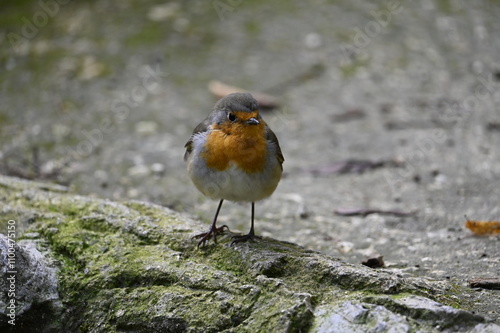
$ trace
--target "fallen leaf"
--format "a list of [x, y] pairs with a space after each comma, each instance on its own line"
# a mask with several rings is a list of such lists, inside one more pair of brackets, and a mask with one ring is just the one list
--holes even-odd
[[253, 96], [258, 102], [261, 108], [270, 109], [275, 108], [279, 106], [279, 102], [277, 98], [273, 96], [266, 94], [258, 92], [254, 92], [248, 91], [244, 89], [226, 84], [220, 81], [213, 80], [208, 83], [208, 90], [219, 99], [227, 95], [232, 93], [243, 92], [250, 92]]
[[372, 170], [384, 167], [398, 167], [402, 165], [401, 161], [395, 160], [381, 160], [377, 161], [365, 160], [349, 159], [344, 161], [333, 163], [323, 166], [315, 168], [308, 170], [312, 173], [316, 175], [344, 174], [352, 173], [359, 174], [363, 173], [368, 170]]
[[407, 212], [398, 210], [392, 210], [370, 209], [366, 209], [360, 208], [362, 209], [338, 209], [334, 211], [336, 215], [345, 216], [362, 216], [364, 217], [371, 214], [390, 215], [401, 217], [405, 217], [414, 215], [418, 212], [412, 211]]
[[339, 122], [345, 122], [353, 120], [357, 120], [365, 117], [366, 113], [361, 109], [355, 108], [351, 109], [348, 109], [348, 110], [344, 112], [339, 114], [335, 114], [333, 117], [334, 121]]
[[500, 278], [475, 278], [467, 281], [468, 282], [470, 287], [474, 288], [493, 289], [500, 289]]
[[500, 131], [500, 122], [489, 122], [486, 127], [487, 130], [490, 131]]
[[476, 235], [485, 235], [500, 234], [500, 222], [496, 221], [479, 221], [469, 220], [467, 216], [465, 216], [466, 220], [465, 226], [470, 230]]

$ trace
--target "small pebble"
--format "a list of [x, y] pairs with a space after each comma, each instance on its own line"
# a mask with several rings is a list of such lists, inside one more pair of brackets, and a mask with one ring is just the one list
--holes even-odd
[[135, 188], [132, 188], [127, 191], [127, 196], [130, 198], [136, 198], [139, 194], [139, 190]]
[[342, 241], [337, 244], [337, 249], [342, 253], [348, 253], [352, 251], [354, 247], [354, 244], [351, 242], [346, 241]]
[[316, 33], [310, 33], [306, 35], [305, 40], [305, 44], [307, 48], [314, 49], [320, 47], [322, 44], [322, 39], [320, 35]]
[[151, 7], [148, 13], [148, 18], [153, 21], [159, 22], [160, 21], [164, 21], [170, 18], [177, 16], [179, 13], [180, 5], [177, 3], [167, 3], [159, 5], [158, 5]]
[[149, 175], [150, 171], [150, 169], [145, 165], [137, 165], [128, 169], [128, 174], [130, 177], [134, 177], [138, 178], [143, 177]]
[[159, 163], [153, 163], [150, 168], [152, 173], [156, 174], [157, 175], [161, 175], [163, 174], [165, 170], [165, 166], [163, 164]]
[[156, 122], [150, 121], [139, 121], [135, 126], [135, 131], [137, 134], [144, 135], [151, 135], [156, 133], [158, 129], [158, 125]]

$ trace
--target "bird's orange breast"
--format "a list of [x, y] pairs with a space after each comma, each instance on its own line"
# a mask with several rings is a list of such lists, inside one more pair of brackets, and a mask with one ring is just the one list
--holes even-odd
[[243, 123], [225, 123], [221, 125], [213, 125], [213, 129], [207, 138], [202, 156], [205, 160], [207, 167], [221, 171], [226, 170], [233, 163], [245, 172], [252, 173], [261, 172], [265, 166], [267, 151], [267, 141], [265, 137], [265, 124], [263, 120], [259, 125], [250, 125]]

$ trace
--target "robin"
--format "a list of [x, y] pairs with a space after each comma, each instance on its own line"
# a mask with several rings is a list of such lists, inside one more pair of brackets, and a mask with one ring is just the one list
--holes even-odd
[[257, 237], [254, 232], [254, 222], [255, 202], [267, 198], [274, 192], [281, 178], [284, 159], [276, 136], [259, 114], [258, 102], [248, 93], [233, 93], [224, 97], [217, 102], [208, 117], [194, 129], [193, 133], [185, 146], [186, 150], [184, 160], [188, 163], [187, 167], [189, 176], [198, 190], [211, 199], [220, 200], [211, 226], [208, 232], [202, 233], [192, 238], [200, 238], [198, 245], [204, 246], [212, 237], [216, 243], [216, 235], [223, 232], [225, 225], [220, 227], [216, 226], [217, 219], [224, 200], [239, 202], [251, 202], [251, 227], [248, 235], [234, 236], [232, 244], [252, 240]]

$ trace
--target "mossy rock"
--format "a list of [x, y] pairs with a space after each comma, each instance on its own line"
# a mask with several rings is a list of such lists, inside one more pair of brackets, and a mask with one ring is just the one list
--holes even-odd
[[[71, 194], [62, 187], [0, 176], [0, 210], [19, 224], [27, 224], [27, 229], [18, 245], [16, 256], [26, 256], [35, 251], [44, 262], [28, 261], [23, 274], [31, 274], [30, 265], [36, 264], [56, 272], [49, 282], [57, 288], [56, 297], [20, 299], [18, 305], [25, 309], [16, 316], [16, 332], [234, 332], [352, 332], [421, 331], [429, 332], [450, 331], [499, 331], [499, 327], [482, 317], [462, 309], [466, 307], [454, 295], [459, 287], [417, 278], [404, 277], [390, 270], [376, 270], [360, 265], [352, 265], [293, 244], [266, 238], [253, 242], [231, 245], [230, 232], [218, 238], [218, 243], [199, 248], [191, 237], [208, 226], [166, 208], [137, 201], [120, 203]], [[6, 312], [2, 312], [1, 331], [14, 329], [7, 321]], [[9, 302], [3, 294], [0, 302]]]

